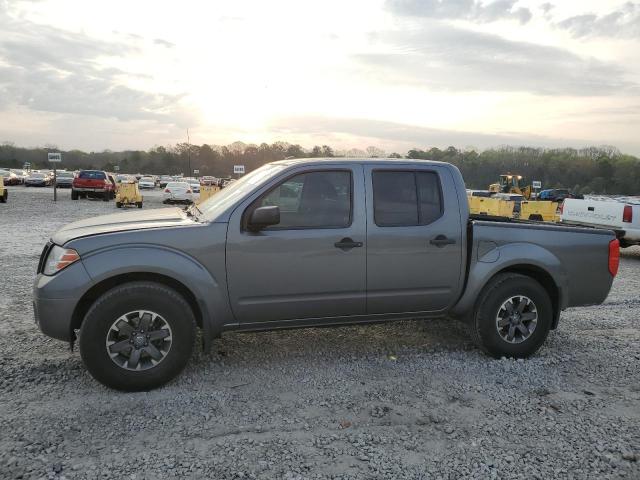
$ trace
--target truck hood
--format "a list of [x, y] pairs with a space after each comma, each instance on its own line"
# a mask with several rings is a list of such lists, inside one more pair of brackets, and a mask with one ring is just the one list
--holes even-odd
[[64, 226], [52, 236], [52, 240], [55, 244], [62, 245], [73, 239], [94, 235], [126, 231], [186, 225], [195, 223], [179, 208], [164, 208], [151, 210], [117, 213], [90, 218], [74, 222]]

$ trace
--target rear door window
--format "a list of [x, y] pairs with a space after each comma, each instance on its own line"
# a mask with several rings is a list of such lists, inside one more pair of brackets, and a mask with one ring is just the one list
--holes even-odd
[[381, 171], [373, 171], [374, 218], [376, 225], [384, 227], [427, 225], [438, 219], [442, 214], [442, 195], [439, 177], [435, 172], [415, 171]]

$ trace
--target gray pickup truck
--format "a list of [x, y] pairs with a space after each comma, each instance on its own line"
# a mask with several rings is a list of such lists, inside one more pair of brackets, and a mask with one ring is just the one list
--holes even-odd
[[178, 374], [189, 361], [200, 328], [205, 349], [224, 332], [346, 324], [448, 316], [466, 321], [473, 340], [491, 356], [526, 357], [536, 352], [567, 307], [602, 303], [608, 294], [619, 263], [619, 245], [613, 232], [606, 230], [470, 218], [464, 182], [458, 169], [450, 164], [425, 161], [350, 159], [299, 159], [269, 163], [233, 183], [199, 206], [119, 213], [71, 223], [55, 233], [42, 252], [34, 287], [35, 318], [42, 331], [53, 338], [79, 343], [81, 356], [92, 376], [109, 387], [128, 391], [152, 389], [165, 383]]

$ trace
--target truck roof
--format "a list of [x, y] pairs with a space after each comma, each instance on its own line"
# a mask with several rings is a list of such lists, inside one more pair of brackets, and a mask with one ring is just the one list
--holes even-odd
[[290, 166], [293, 165], [309, 165], [317, 163], [326, 165], [331, 163], [342, 164], [346, 163], [361, 164], [383, 164], [381, 165], [408, 164], [437, 165], [451, 165], [447, 163], [438, 161], [417, 159], [391, 158], [364, 158], [342, 157], [321, 157], [319, 158], [307, 158], [287, 159], [274, 162], [272, 163]]

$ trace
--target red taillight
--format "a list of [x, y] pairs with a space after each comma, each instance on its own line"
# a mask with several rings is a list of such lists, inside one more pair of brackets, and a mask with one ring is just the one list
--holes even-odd
[[608, 266], [610, 274], [615, 277], [618, 271], [620, 258], [620, 244], [618, 239], [610, 240], [609, 247], [609, 255]]
[[559, 206], [558, 210], [560, 215], [562, 215], [563, 214], [564, 202], [561, 202], [559, 205]]
[[169, 191], [171, 190], [167, 188], [163, 191], [166, 193], [172, 193]]
[[630, 223], [632, 223], [633, 217], [633, 209], [631, 205], [626, 205], [624, 206], [623, 215], [623, 222]]

